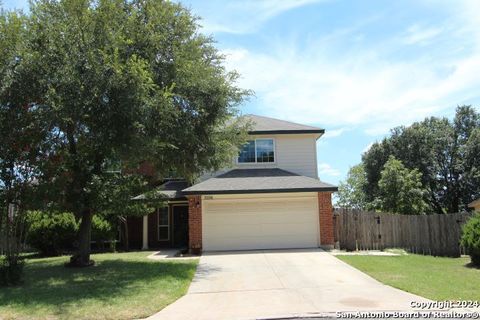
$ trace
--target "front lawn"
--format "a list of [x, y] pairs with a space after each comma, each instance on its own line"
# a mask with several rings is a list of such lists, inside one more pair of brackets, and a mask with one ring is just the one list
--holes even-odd
[[412, 254], [413, 255], [391, 256], [336, 256], [340, 259], [380, 281], [386, 284], [430, 299], [439, 301], [446, 300], [471, 300], [480, 301], [480, 269], [472, 268], [468, 266], [470, 258], [447, 258], [418, 255]]
[[198, 260], [176, 261], [156, 261], [145, 258], [152, 252], [131, 252], [129, 253], [113, 253], [92, 255], [97, 264], [93, 267], [78, 269], [65, 268], [63, 264], [69, 259], [65, 256], [52, 258], [28, 259], [25, 269], [25, 280], [23, 285], [11, 288], [0, 288], [0, 319], [9, 319], [124, 319], [141, 318], [154, 314], [186, 293], [195, 271]]

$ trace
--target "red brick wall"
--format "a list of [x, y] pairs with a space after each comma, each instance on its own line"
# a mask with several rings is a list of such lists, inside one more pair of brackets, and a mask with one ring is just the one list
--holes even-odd
[[189, 229], [189, 247], [191, 252], [195, 254], [199, 254], [202, 249], [202, 205], [201, 196], [188, 196], [189, 212], [189, 219], [188, 223]]
[[133, 216], [131, 217], [127, 217], [128, 223], [129, 240], [129, 244], [130, 248], [136, 248], [140, 249], [142, 245], [143, 222], [143, 217], [137, 217]]
[[331, 197], [331, 192], [318, 192], [319, 222], [320, 220], [320, 242], [321, 246], [332, 246], [334, 243], [333, 217], [333, 209]]

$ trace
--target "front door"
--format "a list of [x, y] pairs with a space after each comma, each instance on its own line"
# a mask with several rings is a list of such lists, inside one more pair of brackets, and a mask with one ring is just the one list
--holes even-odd
[[173, 213], [173, 247], [188, 247], [188, 205], [172, 205]]

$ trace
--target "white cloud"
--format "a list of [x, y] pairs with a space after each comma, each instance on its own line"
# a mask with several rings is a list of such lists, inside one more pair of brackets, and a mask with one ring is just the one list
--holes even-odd
[[345, 128], [338, 128], [340, 129], [328, 130], [326, 131], [324, 135], [323, 133], [322, 139], [327, 139], [337, 137], [343, 134], [343, 133], [348, 130]]
[[334, 168], [330, 165], [326, 163], [319, 163], [318, 166], [318, 170], [320, 178], [323, 175], [336, 177], [341, 175], [341, 174], [339, 170]]
[[465, 98], [478, 94], [477, 89], [480, 85], [480, 56], [475, 56], [451, 62], [452, 73], [445, 77], [435, 75], [435, 66], [426, 64], [422, 61], [410, 63], [390, 63], [358, 54], [341, 62], [334, 62], [324, 57], [314, 55], [310, 57], [297, 53], [285, 55], [281, 53], [266, 54], [250, 52], [244, 49], [228, 51], [232, 58], [228, 62], [231, 68], [238, 70], [242, 76], [241, 85], [254, 90], [268, 113], [283, 118], [304, 123], [320, 122], [324, 125], [332, 126], [362, 124], [376, 124], [366, 129], [371, 134], [383, 132], [394, 124], [407, 123], [458, 103], [458, 98], [452, 95], [460, 94]]
[[195, 12], [204, 18], [200, 23], [203, 27], [203, 31], [207, 33], [214, 33], [223, 32], [227, 33], [240, 34], [253, 32], [260, 27], [268, 20], [286, 11], [325, 0], [244, 0], [240, 1], [213, 0], [203, 3]]
[[439, 27], [435, 27], [425, 28], [417, 24], [416, 24], [409, 27], [403, 39], [404, 43], [409, 45], [418, 44], [423, 44], [427, 43], [431, 41], [436, 37], [441, 34], [443, 28]]
[[[402, 124], [407, 125], [414, 121], [439, 113], [471, 99], [479, 97], [480, 77], [480, 28], [480, 21], [473, 16], [466, 18], [470, 13], [466, 9], [458, 11], [455, 22], [449, 21], [449, 27], [444, 29], [433, 26], [426, 29], [410, 27], [410, 43], [432, 41], [444, 30], [449, 30], [448, 41], [441, 45], [454, 47], [464, 39], [468, 50], [455, 55], [448, 52], [436, 60], [432, 55], [440, 52], [428, 52], [406, 59], [397, 59], [393, 53], [400, 48], [405, 38], [400, 35], [394, 40], [388, 39], [366, 47], [356, 47], [354, 51], [338, 53], [337, 45], [340, 37], [356, 37], [355, 29], [339, 33], [336, 37], [327, 37], [315, 42], [311, 42], [302, 49], [297, 43], [283, 39], [261, 51], [248, 50], [244, 48], [233, 48], [226, 50], [228, 68], [238, 70], [242, 76], [239, 85], [255, 90], [259, 104], [268, 115], [303, 123], [315, 124], [327, 127], [358, 126], [371, 135], [379, 135], [387, 133], [390, 128]], [[332, 132], [332, 136], [342, 133]]]

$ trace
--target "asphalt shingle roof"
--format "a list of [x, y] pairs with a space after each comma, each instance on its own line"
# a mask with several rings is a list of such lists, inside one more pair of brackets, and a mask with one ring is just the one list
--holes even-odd
[[180, 199], [184, 198], [184, 194], [181, 191], [190, 185], [184, 180], [172, 180], [164, 183], [155, 189], [152, 193], [147, 196], [147, 194], [141, 194], [131, 199], [134, 200], [146, 200], [150, 197], [156, 199], [165, 199], [167, 200]]
[[241, 117], [244, 119], [251, 122], [252, 126], [250, 133], [253, 134], [262, 134], [275, 133], [280, 134], [285, 133], [317, 133], [322, 134], [324, 133], [324, 129], [312, 126], [304, 125], [282, 120], [261, 116], [248, 114]]
[[250, 193], [266, 193], [291, 192], [337, 191], [337, 187], [313, 178], [300, 175], [280, 169], [275, 168], [273, 169], [235, 169], [187, 188], [182, 191], [184, 195], [203, 194], [227, 194]]

